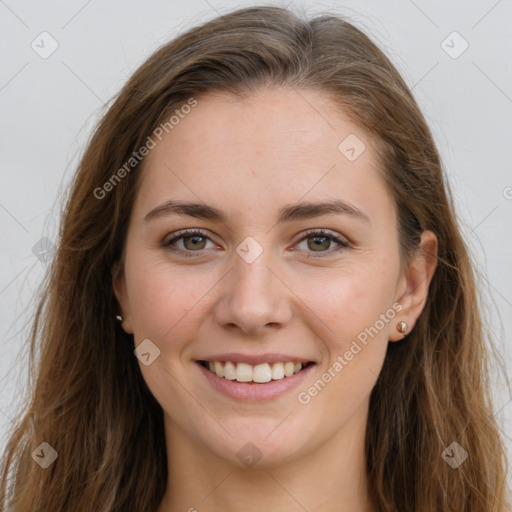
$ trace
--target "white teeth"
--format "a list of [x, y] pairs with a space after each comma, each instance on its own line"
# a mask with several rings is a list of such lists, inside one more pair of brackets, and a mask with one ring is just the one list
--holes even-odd
[[217, 375], [217, 376], [222, 377], [224, 376], [223, 371], [223, 367], [221, 362], [217, 361], [214, 364], [214, 370]]
[[280, 380], [286, 377], [289, 377], [300, 371], [305, 366], [300, 362], [272, 363], [264, 363], [253, 366], [246, 363], [234, 363], [230, 361], [224, 362], [216, 361], [207, 363], [208, 368], [219, 377], [229, 380], [235, 380], [239, 382], [245, 382], [266, 383], [272, 380]]
[[230, 363], [229, 361], [225, 363], [224, 368], [224, 378], [228, 379], [229, 380], [235, 380], [236, 378], [236, 369], [235, 365], [231, 362]]
[[257, 383], [264, 383], [268, 382], [272, 380], [272, 372], [271, 367], [266, 362], [265, 364], [261, 364], [254, 367], [252, 380]]
[[293, 375], [295, 366], [293, 362], [286, 362], [284, 366], [284, 373], [286, 377], [291, 377], [289, 376]]
[[284, 367], [283, 363], [274, 363], [272, 366], [272, 379], [277, 380], [284, 378]]
[[251, 365], [244, 363], [238, 363], [236, 367], [236, 380], [239, 382], [248, 382], [252, 381], [253, 371], [253, 369]]

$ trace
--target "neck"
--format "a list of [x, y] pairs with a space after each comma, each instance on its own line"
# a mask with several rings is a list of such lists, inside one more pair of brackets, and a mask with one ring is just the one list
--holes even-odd
[[173, 454], [168, 459], [169, 478], [165, 496], [157, 512], [203, 512], [214, 511], [233, 512], [243, 510], [247, 512], [305, 510], [312, 512], [371, 512], [375, 511], [368, 497], [365, 453], [364, 448], [364, 428], [336, 433], [325, 443], [302, 457], [263, 468], [239, 468], [211, 453], [206, 453], [205, 448], [197, 445], [183, 432], [166, 417], [167, 454]]

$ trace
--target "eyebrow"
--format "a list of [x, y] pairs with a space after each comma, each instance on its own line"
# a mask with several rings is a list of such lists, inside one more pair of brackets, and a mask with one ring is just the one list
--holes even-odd
[[[364, 222], [371, 224], [369, 216], [355, 206], [340, 200], [332, 200], [323, 202], [305, 202], [297, 204], [286, 205], [278, 211], [278, 223], [294, 221], [307, 219], [329, 214], [336, 214], [345, 215]], [[157, 218], [173, 215], [183, 215], [201, 219], [212, 220], [227, 223], [227, 216], [220, 210], [215, 207], [201, 203], [185, 202], [173, 200], [169, 200], [153, 209], [145, 215], [144, 222]]]

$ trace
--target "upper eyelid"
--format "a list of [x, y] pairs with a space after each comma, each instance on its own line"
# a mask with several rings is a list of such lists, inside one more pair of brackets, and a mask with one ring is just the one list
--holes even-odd
[[198, 228], [197, 229], [191, 228], [192, 229], [181, 230], [171, 233], [165, 237], [163, 243], [167, 244], [172, 241], [177, 240], [183, 237], [190, 236], [195, 235], [193, 234], [198, 234], [205, 237], [210, 239], [213, 241], [211, 236], [209, 232], [203, 230]]

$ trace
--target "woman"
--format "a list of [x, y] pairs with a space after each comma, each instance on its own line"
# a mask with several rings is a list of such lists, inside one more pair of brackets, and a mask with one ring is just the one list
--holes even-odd
[[135, 72], [101, 121], [83, 157], [67, 203], [57, 252], [34, 326], [31, 349], [40, 348], [40, 361], [32, 362], [37, 378], [29, 404], [6, 449], [0, 503], [14, 511], [230, 511], [234, 510], [383, 511], [505, 511], [507, 503], [505, 450], [492, 411], [485, 366], [490, 349], [483, 335], [471, 262], [460, 234], [435, 144], [415, 100], [390, 61], [361, 31], [340, 18], [325, 16], [305, 22], [283, 8], [264, 7], [239, 10], [195, 28], [162, 47]]

